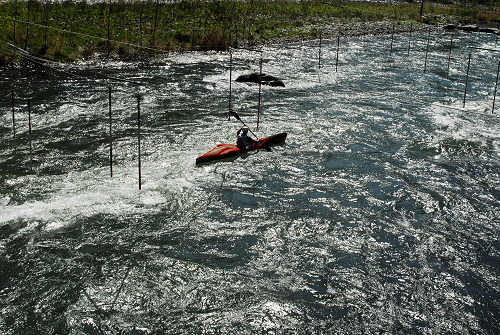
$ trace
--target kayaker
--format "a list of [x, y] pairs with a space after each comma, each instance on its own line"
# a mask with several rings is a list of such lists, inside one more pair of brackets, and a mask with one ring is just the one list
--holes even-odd
[[[237, 142], [236, 144], [239, 149], [243, 151], [247, 151], [251, 149], [253, 144], [253, 143], [257, 142], [248, 136], [248, 131], [249, 129], [245, 127], [242, 128], [240, 128], [237, 132]], [[241, 136], [240, 134], [241, 131]]]

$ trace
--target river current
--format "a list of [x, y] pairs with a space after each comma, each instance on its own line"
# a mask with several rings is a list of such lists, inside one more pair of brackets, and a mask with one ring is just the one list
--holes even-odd
[[[262, 51], [262, 72], [280, 77], [287, 87], [262, 86], [262, 106], [257, 129], [259, 86], [235, 82], [236, 76], [259, 71], [260, 52], [239, 49], [232, 52], [232, 108], [258, 137], [287, 131], [286, 145], [233, 161], [195, 168], [195, 158], [219, 143], [234, 143], [239, 120], [228, 120], [230, 53], [191, 53], [171, 55], [146, 62], [91, 62], [61, 66], [26, 65], [0, 69], [0, 334], [498, 334], [500, 314], [500, 122], [500, 100], [492, 113], [495, 84], [500, 50], [494, 35], [456, 33], [448, 72], [450, 33], [431, 33], [427, 62], [425, 58], [427, 32], [395, 36], [390, 55], [391, 36], [341, 38], [337, 56], [337, 39], [317, 41], [268, 46]], [[109, 165], [108, 82], [112, 88], [113, 177]], [[138, 95], [140, 93], [141, 191], [138, 180]], [[30, 155], [27, 98], [31, 98], [32, 147]], [[463, 103], [469, 51], [471, 55], [465, 109]], [[12, 119], [11, 90], [14, 86], [15, 132]]]

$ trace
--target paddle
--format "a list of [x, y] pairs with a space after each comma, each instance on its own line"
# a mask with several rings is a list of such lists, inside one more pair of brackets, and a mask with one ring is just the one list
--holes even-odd
[[[249, 130], [257, 139], [259, 142], [259, 137], [244, 123], [236, 112], [232, 111], [230, 111], [230, 115], [234, 116], [235, 118], [241, 122], [242, 122], [243, 125], [249, 129]], [[270, 147], [262, 147], [267, 151], [272, 151]]]
[[248, 128], [251, 133], [258, 139], [260, 138], [244, 123], [236, 112], [232, 111], [230, 111], [230, 115], [234, 116], [235, 118], [241, 122], [242, 122], [243, 125]]

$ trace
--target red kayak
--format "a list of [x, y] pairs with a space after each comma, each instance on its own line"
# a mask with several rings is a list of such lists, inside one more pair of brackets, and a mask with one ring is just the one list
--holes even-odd
[[231, 161], [237, 158], [241, 155], [246, 152], [255, 151], [261, 149], [268, 149], [273, 146], [282, 144], [286, 141], [287, 133], [280, 133], [265, 138], [261, 138], [253, 144], [251, 149], [247, 151], [243, 151], [233, 144], [218, 144], [217, 146], [206, 153], [200, 156], [196, 160], [196, 165], [200, 165], [214, 162], [223, 161]]

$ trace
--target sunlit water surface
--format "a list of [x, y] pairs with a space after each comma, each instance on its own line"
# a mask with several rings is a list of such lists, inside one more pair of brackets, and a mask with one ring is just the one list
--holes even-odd
[[[227, 119], [230, 74], [228, 53], [197, 53], [172, 56], [145, 63], [87, 63], [50, 69], [37, 66], [1, 70], [0, 146], [0, 333], [5, 334], [257, 334], [322, 334], [498, 334], [500, 310], [500, 226], [499, 109], [491, 113], [499, 54], [469, 47], [496, 49], [494, 35], [456, 35], [448, 74], [449, 35], [432, 33], [425, 73], [426, 32], [412, 37], [408, 57], [408, 36], [397, 36], [390, 56], [390, 36], [342, 39], [337, 61], [336, 41], [322, 41], [321, 68], [318, 63], [318, 40], [263, 49], [263, 72], [283, 78], [286, 88], [263, 86], [260, 124], [257, 130], [258, 86], [233, 82], [238, 75], [259, 71], [260, 53], [242, 50], [233, 51], [232, 107], [259, 137], [288, 131], [287, 145], [238, 160], [197, 168], [194, 159], [219, 143], [233, 143], [240, 121]], [[140, 89], [130, 83], [112, 82], [113, 178], [109, 166], [109, 127], [107, 82], [101, 75], [145, 83]], [[138, 190], [138, 158], [137, 97], [140, 93], [142, 190]], [[31, 98], [32, 155], [29, 148], [27, 98]], [[15, 138], [12, 130], [11, 87], [15, 81]], [[463, 98], [469, 50], [472, 54], [465, 108]]]

